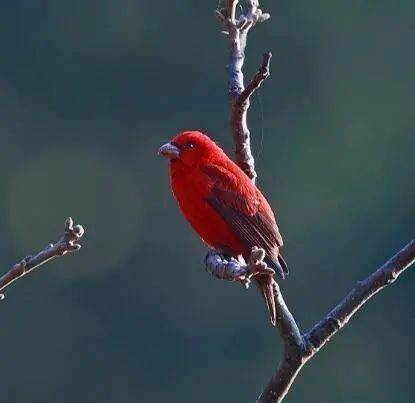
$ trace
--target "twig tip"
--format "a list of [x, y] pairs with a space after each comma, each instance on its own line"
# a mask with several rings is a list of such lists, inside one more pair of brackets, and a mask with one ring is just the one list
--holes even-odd
[[73, 227], [73, 232], [76, 234], [78, 239], [82, 237], [84, 235], [85, 231], [85, 230], [82, 225], [79, 224]]
[[73, 227], [73, 221], [72, 217], [68, 217], [65, 222], [65, 230], [68, 231], [72, 231]]

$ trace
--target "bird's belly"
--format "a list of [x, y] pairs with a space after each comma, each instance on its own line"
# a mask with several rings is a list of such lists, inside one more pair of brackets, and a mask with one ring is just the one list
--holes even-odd
[[205, 243], [214, 248], [223, 250], [233, 255], [238, 255], [244, 253], [244, 248], [240, 241], [231, 230], [221, 217], [208, 205], [200, 210], [200, 219], [193, 220], [189, 216], [189, 222]]
[[206, 199], [202, 198], [198, 195], [197, 197], [191, 197], [187, 191], [185, 197], [181, 197], [180, 192], [174, 192], [179, 205], [182, 212], [193, 228], [204, 242], [215, 249], [220, 249], [233, 256], [237, 256], [246, 252], [244, 246], [236, 236], [225, 221], [221, 217], [211, 206]]

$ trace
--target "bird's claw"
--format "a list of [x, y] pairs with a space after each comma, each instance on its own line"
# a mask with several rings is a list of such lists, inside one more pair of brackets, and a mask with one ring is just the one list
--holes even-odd
[[252, 248], [250, 259], [248, 263], [248, 269], [251, 277], [259, 275], [263, 275], [274, 276], [275, 272], [276, 271], [271, 268], [263, 261], [265, 257], [265, 252], [263, 249], [256, 247]]
[[251, 281], [251, 276], [243, 275], [238, 278], [237, 277], [237, 281], [239, 281], [246, 290], [249, 289]]
[[251, 277], [259, 275], [263, 275], [274, 276], [276, 271], [269, 267], [268, 266], [265, 262], [259, 261], [252, 267], [252, 272], [251, 270], [250, 275]]
[[273, 269], [268, 267], [265, 262], [261, 262], [256, 266], [254, 271], [251, 271], [249, 265], [247, 268], [247, 272], [235, 279], [238, 281], [242, 284], [245, 289], [249, 289], [251, 282], [252, 278], [259, 275], [266, 275], [272, 277], [274, 276], [275, 272]]

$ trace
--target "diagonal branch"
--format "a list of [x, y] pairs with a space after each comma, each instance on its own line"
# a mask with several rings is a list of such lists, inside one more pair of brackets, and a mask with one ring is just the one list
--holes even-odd
[[363, 281], [359, 281], [352, 291], [331, 311], [305, 335], [305, 336], [316, 352], [327, 343], [335, 333], [347, 324], [351, 317], [372, 297], [388, 285], [393, 283], [401, 274], [415, 262], [415, 240], [413, 240], [382, 266]]
[[[292, 332], [293, 326], [284, 329], [280, 325], [280, 332], [284, 342], [284, 355], [278, 368], [272, 376], [269, 382], [257, 400], [258, 403], [277, 403], [283, 401], [297, 375], [305, 363], [311, 359], [334, 335], [348, 323], [352, 316], [362, 308], [364, 304], [380, 291], [392, 283], [408, 268], [415, 262], [415, 238], [382, 266], [364, 280], [359, 282], [342, 301], [308, 332], [301, 336], [302, 344], [298, 343], [298, 334]], [[280, 309], [282, 302], [277, 297], [276, 301]]]
[[[69, 252], [78, 251], [82, 246], [76, 242], [84, 235], [84, 228], [80, 225], [73, 225], [73, 221], [72, 218], [68, 218], [65, 223], [65, 231], [61, 238], [54, 244], [50, 244], [44, 249], [33, 256], [28, 256], [16, 264], [6, 273], [0, 277], [0, 292], [10, 285], [18, 279], [26, 275], [42, 265], [60, 256], [62, 256]], [[3, 299], [4, 295], [0, 293], [1, 299]]]
[[270, 63], [272, 55], [270, 51], [266, 53], [264, 53], [263, 58], [261, 65], [259, 69], [253, 77], [250, 82], [242, 92], [237, 100], [237, 105], [243, 105], [250, 97], [261, 85], [270, 75]]

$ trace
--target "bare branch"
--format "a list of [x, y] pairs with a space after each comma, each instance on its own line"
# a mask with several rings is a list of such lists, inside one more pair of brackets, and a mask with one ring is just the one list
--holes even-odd
[[277, 320], [276, 322], [280, 332], [281, 337], [284, 342], [286, 353], [297, 355], [297, 351], [304, 351], [305, 349], [304, 340], [293, 316], [289, 310], [285, 302], [278, 284], [275, 280], [273, 283], [274, 291], [277, 313]]
[[234, 24], [235, 23], [236, 9], [237, 5], [239, 2], [239, 0], [227, 0], [227, 14], [230, 21], [230, 22]]
[[[247, 40], [247, 36], [250, 29], [258, 23], [263, 22], [270, 18], [269, 14], [263, 13], [259, 6], [259, 0], [247, 0], [246, 5], [247, 11], [238, 17], [236, 15], [236, 10], [239, 0], [228, 0], [226, 10], [215, 12], [225, 29], [221, 32], [224, 32], [229, 41], [230, 49], [229, 78], [228, 85], [231, 102], [231, 124], [236, 162], [251, 179], [254, 183], [257, 176], [255, 169], [255, 162], [251, 152], [250, 139], [250, 133], [247, 123], [247, 112], [250, 105], [249, 98], [266, 77], [260, 79], [259, 75], [254, 83], [250, 83], [249, 90], [245, 92], [243, 70]], [[267, 77], [269, 74], [269, 61], [270, 55], [266, 64], [267, 70]]]
[[295, 378], [305, 363], [309, 360], [341, 329], [347, 324], [352, 316], [364, 306], [371, 298], [388, 285], [393, 283], [401, 274], [415, 262], [415, 240], [413, 240], [382, 266], [364, 280], [359, 282], [345, 298], [308, 332], [301, 336], [302, 345], [296, 331], [296, 326], [293, 326], [290, 320], [282, 322], [286, 328], [285, 330], [279, 322], [281, 335], [284, 341], [284, 355], [280, 365], [261, 394], [257, 401], [259, 403], [270, 403], [281, 402], [288, 392]]
[[353, 315], [371, 298], [377, 293], [393, 282], [409, 267], [415, 262], [415, 240], [413, 240], [394, 256], [376, 271], [363, 281], [359, 281], [355, 287], [333, 310], [328, 313], [324, 319], [314, 326], [306, 336], [313, 347], [317, 352], [338, 330], [344, 327]]
[[[278, 284], [274, 281], [274, 291], [277, 315], [277, 325], [284, 344], [284, 353], [279, 366], [258, 399], [258, 403], [271, 403], [280, 402], [284, 399], [297, 375], [305, 363], [315, 355], [349, 320], [369, 299], [389, 284], [393, 283], [400, 274], [415, 261], [415, 239], [402, 250], [364, 281], [359, 282], [351, 292], [331, 311], [307, 333], [301, 333], [293, 316], [286, 305]], [[259, 0], [246, 0], [246, 12], [237, 17], [236, 10], [239, 0], [227, 0], [227, 9], [215, 12], [224, 27], [223, 32], [229, 40], [230, 50], [229, 79], [228, 85], [231, 102], [231, 121], [236, 162], [255, 183], [256, 176], [255, 165], [250, 146], [250, 134], [247, 124], [247, 114], [250, 104], [250, 97], [270, 75], [270, 61], [272, 56], [270, 52], [264, 54], [261, 66], [245, 88], [243, 70], [248, 31], [256, 24], [268, 20], [271, 16], [259, 9]], [[248, 264], [234, 259], [226, 259], [219, 251], [210, 251], [205, 259], [206, 269], [217, 278], [241, 282], [247, 289], [254, 272], [270, 270], [263, 261], [264, 253], [262, 249], [254, 248], [252, 252]]]
[[219, 251], [213, 249], [208, 252], [205, 258], [205, 267], [208, 272], [217, 278], [225, 280], [241, 282], [246, 289], [248, 289], [250, 285], [251, 279], [254, 275], [263, 274], [274, 275], [275, 271], [267, 266], [267, 264], [263, 261], [265, 257], [265, 251], [260, 248], [254, 247], [251, 252], [251, 255], [248, 262], [245, 262], [242, 257], [239, 257], [240, 260], [233, 258], [228, 259]]
[[220, 10], [215, 10], [214, 13], [215, 15], [219, 21], [219, 22], [224, 24], [226, 22], [226, 18], [222, 13]]
[[232, 281], [239, 280], [243, 277], [248, 275], [248, 269], [246, 265], [233, 258], [227, 259], [224, 256], [221, 252], [211, 249], [213, 250], [209, 250], [205, 258], [205, 267], [208, 272], [217, 278]]
[[[6, 273], [0, 278], [0, 291], [2, 291], [18, 279], [24, 276], [47, 262], [64, 255], [69, 252], [78, 251], [82, 246], [76, 242], [84, 235], [84, 228], [80, 225], [73, 225], [73, 221], [72, 218], [68, 218], [65, 223], [65, 231], [61, 238], [54, 244], [50, 244], [44, 249], [33, 256], [28, 256], [16, 264]], [[0, 294], [2, 299], [4, 298], [4, 294]]]
[[247, 0], [246, 3], [247, 3], [248, 13], [249, 18], [253, 20], [255, 23], [258, 22], [263, 22], [269, 19], [271, 15], [267, 13], [263, 13], [261, 9], [259, 7], [259, 0]]
[[247, 99], [249, 99], [252, 94], [260, 87], [263, 81], [267, 79], [270, 75], [270, 61], [272, 56], [271, 52], [266, 52], [268, 53], [264, 53], [262, 62], [260, 68], [240, 95], [237, 101], [238, 104], [241, 105], [245, 103]]

